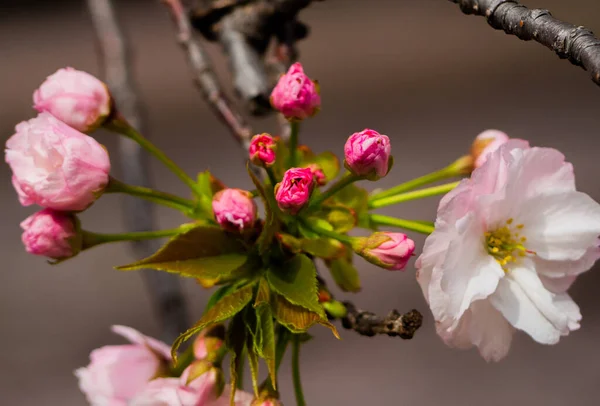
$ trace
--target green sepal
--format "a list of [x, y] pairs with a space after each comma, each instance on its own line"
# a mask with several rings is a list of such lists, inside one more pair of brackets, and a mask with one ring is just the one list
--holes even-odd
[[200, 172], [197, 177], [197, 183], [196, 190], [198, 193], [198, 204], [200, 212], [205, 216], [212, 219], [214, 215], [212, 207], [212, 199], [217, 192], [225, 188], [225, 185], [211, 174], [207, 169], [206, 171]]

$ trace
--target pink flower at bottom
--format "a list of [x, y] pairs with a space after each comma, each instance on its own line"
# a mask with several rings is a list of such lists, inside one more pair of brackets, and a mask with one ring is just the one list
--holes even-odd
[[[179, 378], [161, 378], [150, 381], [143, 389], [127, 406], [230, 406], [230, 387], [226, 385], [221, 395], [217, 395], [217, 381], [214, 370], [204, 373], [191, 382], [186, 384], [190, 369], [189, 366]], [[252, 399], [252, 394], [237, 390], [234, 400], [236, 406], [250, 406]]]
[[599, 240], [600, 230], [600, 205], [587, 195], [576, 190], [573, 168], [559, 151], [549, 148], [529, 148], [527, 141], [510, 140], [493, 152], [482, 166], [474, 170], [470, 179], [465, 179], [440, 202], [435, 230], [426, 240], [422, 255], [417, 260], [417, 280], [435, 318], [437, 332], [447, 345], [459, 348], [477, 347], [487, 361], [498, 361], [507, 355], [515, 330], [522, 330], [541, 344], [556, 344], [561, 338], [580, 327], [581, 314], [578, 306], [566, 292], [578, 275], [589, 269], [600, 256]]
[[23, 221], [20, 225], [24, 231], [22, 235], [22, 240], [27, 252], [36, 255], [45, 256], [54, 259], [60, 259], [72, 257], [78, 253], [81, 249], [81, 240], [78, 235], [75, 217], [69, 213], [61, 212], [50, 209], [46, 209], [34, 214]]
[[79, 386], [92, 406], [120, 405], [124, 406], [145, 387], [150, 380], [165, 372], [170, 361], [170, 347], [159, 341], [143, 335], [130, 327], [120, 326], [113, 326], [112, 331], [128, 339], [132, 344], [107, 346], [94, 350], [90, 355], [90, 363], [87, 367], [76, 369], [75, 374], [79, 380]]

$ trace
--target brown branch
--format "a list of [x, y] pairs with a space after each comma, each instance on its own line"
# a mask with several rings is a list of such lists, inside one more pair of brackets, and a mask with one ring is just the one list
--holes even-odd
[[356, 307], [350, 302], [346, 301], [342, 303], [346, 306], [347, 313], [346, 317], [342, 319], [342, 327], [353, 330], [362, 335], [371, 337], [380, 334], [386, 334], [393, 337], [398, 336], [404, 339], [412, 339], [415, 333], [421, 326], [423, 317], [417, 310], [412, 310], [404, 314], [400, 314], [397, 310], [392, 310], [386, 317], [382, 318], [371, 312], [356, 309]]
[[514, 0], [448, 0], [457, 3], [465, 14], [473, 14], [485, 16], [489, 24], [494, 28], [516, 36], [524, 41], [533, 40], [551, 49], [562, 59], [567, 59], [576, 66], [580, 66], [589, 72], [593, 81], [600, 86], [600, 40], [594, 36], [592, 32], [586, 28], [561, 21], [553, 17], [548, 10], [536, 9], [529, 9]]
[[233, 107], [223, 93], [210, 64], [208, 55], [200, 43], [194, 39], [187, 13], [186, 13], [180, 0], [162, 0], [169, 10], [177, 30], [179, 43], [186, 52], [188, 63], [192, 71], [194, 81], [214, 111], [228, 127], [239, 143], [247, 150], [252, 136], [252, 130], [242, 117]]
[[[86, 0], [96, 34], [99, 51], [103, 64], [106, 80], [121, 114], [137, 129], [141, 129], [143, 123], [140, 104], [131, 78], [130, 61], [126, 42], [116, 18], [111, 0]], [[145, 269], [143, 276], [163, 331], [162, 338], [166, 341], [172, 341], [187, 328], [187, 317], [184, 299], [177, 276]], [[126, 137], [119, 137], [119, 151], [121, 156], [122, 178], [127, 183], [143, 186], [150, 186], [147, 158], [138, 144]], [[153, 205], [149, 202], [124, 195], [124, 210], [127, 227], [130, 231], [145, 231], [154, 229]], [[136, 241], [131, 244], [136, 255], [143, 257], [149, 256], [159, 248], [156, 241]]]

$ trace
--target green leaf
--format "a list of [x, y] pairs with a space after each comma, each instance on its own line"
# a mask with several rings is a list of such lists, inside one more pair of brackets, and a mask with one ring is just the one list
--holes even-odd
[[340, 288], [342, 290], [348, 292], [359, 292], [361, 289], [361, 284], [359, 275], [357, 270], [351, 262], [351, 254], [349, 259], [344, 257], [325, 262], [335, 282]]
[[230, 322], [227, 331], [226, 342], [227, 348], [231, 351], [230, 364], [230, 385], [231, 389], [230, 398], [230, 405], [235, 406], [234, 399], [237, 388], [238, 374], [238, 363], [242, 362], [246, 343], [246, 332], [247, 332], [244, 319], [242, 313], [237, 313]]
[[264, 359], [268, 367], [271, 380], [275, 389], [277, 389], [276, 384], [277, 380], [275, 362], [275, 335], [273, 319], [271, 308], [268, 304], [261, 304], [256, 309], [257, 325], [255, 345], [255, 349], [259, 356]]
[[263, 278], [261, 278], [258, 283], [258, 287], [254, 305], [255, 308], [263, 304], [270, 304], [270, 289], [267, 280]]
[[246, 334], [246, 346], [251, 374], [253, 389], [255, 396], [259, 395], [258, 379], [259, 369], [259, 362], [258, 355], [254, 346], [252, 336]]
[[171, 351], [174, 362], [177, 363], [177, 351], [180, 345], [194, 335], [210, 325], [221, 322], [235, 315], [239, 312], [251, 301], [253, 294], [253, 284], [249, 284], [237, 290], [226, 295], [216, 302], [213, 307], [206, 311], [199, 321], [192, 327], [178, 337], [173, 344]]
[[221, 181], [216, 178], [207, 170], [206, 171], [200, 172], [197, 177], [198, 190], [204, 195], [208, 196], [210, 199], [219, 191], [224, 189], [225, 185]]
[[230, 280], [248, 272], [249, 267], [243, 267], [248, 258], [244, 246], [240, 240], [216, 227], [198, 226], [174, 237], [169, 241], [154, 254], [146, 258], [131, 264], [117, 267], [116, 269], [127, 271], [148, 268], [180, 274], [182, 276], [198, 278], [204, 281], [203, 285], [211, 286], [224, 280]]
[[336, 338], [340, 339], [337, 329], [323, 316], [299, 306], [293, 304], [280, 295], [274, 295], [272, 306], [274, 316], [277, 321], [291, 331], [297, 334], [306, 332], [308, 328], [317, 323], [329, 328], [336, 337]]
[[205, 312], [212, 308], [217, 302], [227, 294], [231, 292], [234, 288], [234, 285], [231, 284], [229, 285], [222, 286], [215, 291], [211, 296], [208, 301], [205, 309]]
[[322, 317], [325, 317], [325, 313], [318, 301], [318, 284], [315, 265], [311, 259], [304, 255], [297, 255], [280, 264], [272, 266], [266, 274], [267, 279], [272, 290], [282, 295], [290, 302], [295, 305], [303, 307], [317, 314]]

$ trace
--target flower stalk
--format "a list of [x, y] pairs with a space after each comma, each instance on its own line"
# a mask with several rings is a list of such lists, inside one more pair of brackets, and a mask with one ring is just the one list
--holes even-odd
[[160, 238], [168, 237], [176, 235], [184, 231], [185, 227], [177, 227], [179, 228], [160, 230], [119, 233], [112, 234], [96, 233], [88, 231], [82, 230], [83, 238], [83, 249], [88, 249], [98, 245], [109, 243], [125, 241], [137, 241]]
[[196, 195], [200, 195], [200, 192], [198, 191], [196, 182], [191, 178], [173, 161], [160, 149], [152, 143], [129, 124], [125, 118], [118, 113], [117, 113], [115, 117], [104, 124], [104, 127], [112, 131], [127, 137], [138, 143], [140, 146], [153, 155], [167, 167], [172, 172], [184, 182]]
[[188, 212], [192, 211], [197, 207], [193, 201], [168, 193], [145, 187], [126, 184], [111, 177], [104, 193], [123, 193], [150, 201], [159, 204], [176, 209], [183, 212]]
[[290, 128], [291, 134], [290, 132], [289, 148], [290, 152], [289, 161], [289, 167], [292, 168], [298, 166], [298, 147], [299, 129], [299, 125], [300, 125], [299, 121], [290, 121]]
[[370, 223], [375, 226], [388, 226], [401, 228], [405, 230], [419, 232], [428, 235], [432, 233], [434, 229], [434, 224], [431, 222], [424, 222], [411, 220], [407, 220], [378, 214], [372, 214], [368, 217], [370, 218]]
[[337, 182], [332, 185], [324, 192], [320, 195], [314, 198], [309, 205], [310, 209], [318, 207], [325, 201], [340, 191], [347, 186], [357, 181], [364, 179], [364, 177], [354, 174], [348, 171], [345, 175], [340, 178]]
[[392, 196], [369, 202], [369, 209], [375, 209], [380, 208], [404, 202], [438, 195], [447, 193], [456, 187], [461, 182], [453, 182], [447, 184], [421, 189]]
[[292, 340], [292, 370], [294, 391], [296, 400], [296, 404], [299, 406], [306, 406], [301, 382], [300, 369], [300, 363], [299, 359], [300, 353], [300, 346], [301, 344], [299, 335], [295, 334]]

